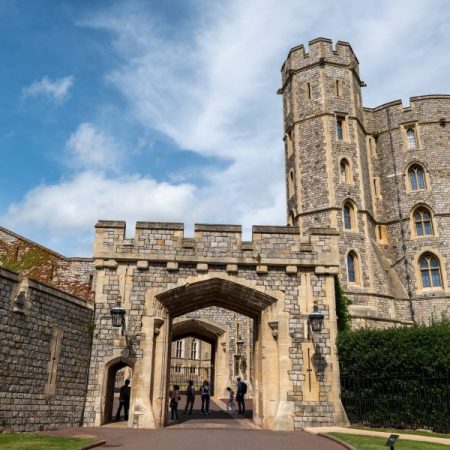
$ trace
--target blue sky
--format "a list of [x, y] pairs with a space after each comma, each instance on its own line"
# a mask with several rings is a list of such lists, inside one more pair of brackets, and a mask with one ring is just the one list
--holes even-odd
[[319, 36], [350, 42], [360, 61], [361, 76], [368, 84], [363, 93], [364, 104], [369, 107], [400, 98], [407, 104], [410, 96], [449, 92], [450, 3], [446, 1], [348, 1], [258, 0], [213, 2], [204, 0], [180, 1], [108, 1], [0, 0], [0, 39], [4, 63], [0, 67], [0, 140], [1, 162], [0, 191], [0, 224], [67, 255], [91, 255], [94, 226], [97, 219], [125, 219], [132, 235], [135, 220], [184, 221], [189, 235], [194, 223], [242, 223], [248, 238], [252, 224], [285, 224], [281, 98], [275, 94], [280, 84], [280, 67], [290, 48]]

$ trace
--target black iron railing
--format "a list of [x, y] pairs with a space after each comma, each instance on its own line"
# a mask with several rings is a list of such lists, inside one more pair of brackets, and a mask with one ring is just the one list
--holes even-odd
[[211, 367], [199, 367], [181, 366], [177, 365], [170, 368], [170, 379], [169, 377], [170, 387], [176, 384], [180, 386], [180, 390], [183, 392], [186, 388], [189, 380], [192, 380], [197, 391], [205, 379], [210, 383], [211, 387], [211, 391], [213, 391], [213, 384], [211, 378]]
[[363, 378], [357, 377], [341, 377], [341, 396], [343, 404], [350, 422], [375, 427], [416, 428], [429, 428], [441, 432], [450, 432], [450, 377], [438, 377], [432, 378], [421, 376], [404, 377]]

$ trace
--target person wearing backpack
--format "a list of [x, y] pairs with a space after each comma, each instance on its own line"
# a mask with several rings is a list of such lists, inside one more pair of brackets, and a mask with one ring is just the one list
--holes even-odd
[[237, 387], [236, 400], [238, 404], [238, 410], [239, 414], [245, 414], [245, 395], [247, 392], [247, 384], [243, 381], [242, 381], [240, 377], [237, 377]]
[[184, 415], [189, 409], [189, 413], [191, 416], [193, 408], [195, 399], [195, 389], [194, 384], [192, 380], [188, 380], [188, 385], [186, 391], [186, 404], [184, 410]]

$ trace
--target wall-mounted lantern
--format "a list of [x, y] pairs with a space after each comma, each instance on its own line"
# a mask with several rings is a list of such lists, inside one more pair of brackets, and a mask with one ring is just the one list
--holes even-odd
[[126, 311], [121, 305], [121, 297], [119, 294], [117, 298], [117, 303], [110, 311], [112, 322], [113, 327], [121, 327], [122, 335], [126, 334], [125, 333], [125, 317]]
[[311, 313], [308, 317], [308, 323], [311, 330], [313, 332], [317, 333], [321, 332], [323, 325], [324, 315], [323, 313], [319, 311], [317, 301], [314, 301], [313, 311]]

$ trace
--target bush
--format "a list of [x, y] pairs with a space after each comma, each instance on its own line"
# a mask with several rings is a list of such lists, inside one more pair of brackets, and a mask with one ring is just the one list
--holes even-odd
[[450, 432], [450, 324], [447, 319], [428, 327], [424, 326], [409, 328], [395, 328], [384, 330], [363, 329], [355, 331], [345, 331], [338, 335], [338, 349], [340, 361], [342, 400], [350, 421], [371, 426], [394, 427], [429, 428], [442, 432]]

